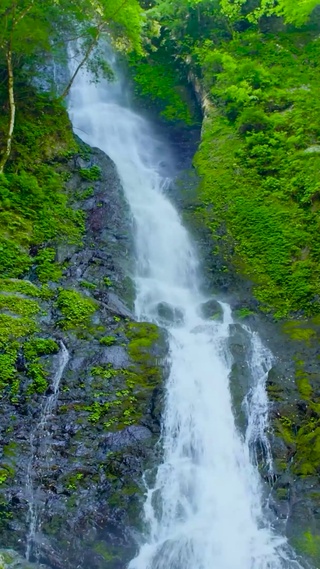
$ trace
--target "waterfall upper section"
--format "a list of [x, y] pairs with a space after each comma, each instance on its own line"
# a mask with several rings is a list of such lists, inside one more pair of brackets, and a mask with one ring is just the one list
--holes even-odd
[[155, 482], [147, 491], [145, 510], [146, 529], [138, 555], [129, 565], [130, 569], [269, 569], [298, 568], [298, 563], [290, 556], [285, 539], [276, 535], [270, 514], [263, 504], [263, 491], [254, 453], [251, 448], [256, 438], [264, 444], [268, 461], [270, 457], [265, 431], [267, 419], [267, 402], [264, 387], [266, 374], [270, 366], [270, 356], [252, 336], [252, 350], [248, 355], [253, 381], [252, 389], [247, 398], [248, 423], [246, 437], [240, 433], [235, 424], [228, 378], [233, 361], [227, 345], [232, 321], [231, 310], [227, 304], [220, 303], [223, 315], [221, 319], [211, 320], [204, 316], [203, 307], [208, 299], [203, 296], [199, 284], [199, 262], [189, 235], [173, 205], [166, 196], [168, 177], [165, 166], [171, 163], [170, 149], [160, 140], [147, 120], [128, 108], [119, 93], [119, 85], [102, 82], [97, 85], [92, 83], [88, 74], [83, 70], [78, 76], [70, 97], [70, 114], [75, 130], [88, 144], [101, 148], [115, 162], [134, 219], [136, 260], [136, 296], [135, 309], [137, 318], [166, 326], [170, 339], [170, 375], [167, 385], [162, 437], [163, 461], [158, 469]]

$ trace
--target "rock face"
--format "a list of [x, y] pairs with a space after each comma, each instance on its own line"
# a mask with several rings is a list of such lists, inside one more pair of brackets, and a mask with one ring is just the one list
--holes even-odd
[[319, 451], [320, 435], [319, 349], [320, 327], [316, 318], [311, 321], [292, 320], [279, 324], [272, 324], [265, 322], [261, 333], [268, 336], [270, 346], [276, 358], [273, 367], [268, 374], [267, 387], [270, 404], [270, 415], [272, 430], [270, 435], [274, 459], [275, 479], [273, 490], [275, 512], [285, 525], [287, 534], [294, 548], [311, 562], [312, 566], [318, 567], [320, 562], [320, 479], [320, 455]]
[[[29, 551], [30, 561], [43, 563], [51, 569], [104, 568], [122, 569], [136, 551], [132, 531], [137, 528], [143, 495], [142, 474], [155, 460], [154, 444], [159, 435], [163, 385], [166, 374], [167, 341], [163, 331], [152, 324], [135, 322], [132, 314], [134, 289], [130, 276], [132, 269], [132, 224], [129, 212], [114, 165], [101, 151], [83, 146], [81, 153], [73, 157], [68, 164], [70, 198], [76, 209], [86, 214], [86, 229], [82, 244], [58, 244], [57, 261], [62, 264], [63, 275], [57, 284], [42, 287], [30, 270], [29, 281], [8, 281], [1, 294], [14, 296], [17, 306], [29, 307], [29, 333], [27, 339], [18, 336], [16, 343], [18, 354], [14, 379], [10, 379], [0, 402], [2, 455], [0, 459], [0, 543], [24, 554]], [[0, 567], [28, 569], [34, 567], [8, 550], [0, 554]]]

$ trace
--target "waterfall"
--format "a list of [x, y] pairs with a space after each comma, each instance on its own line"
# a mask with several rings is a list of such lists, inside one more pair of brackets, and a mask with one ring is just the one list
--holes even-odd
[[248, 354], [249, 364], [255, 383], [247, 397], [248, 427], [246, 437], [236, 429], [228, 380], [233, 359], [228, 348], [229, 329], [232, 322], [231, 308], [222, 302], [223, 322], [208, 320], [202, 316], [202, 305], [207, 299], [203, 297], [199, 284], [199, 262], [189, 235], [173, 205], [166, 196], [166, 167], [171, 161], [170, 152], [154, 132], [151, 125], [122, 102], [118, 84], [94, 84], [83, 70], [74, 84], [69, 103], [69, 112], [75, 130], [84, 141], [105, 151], [116, 164], [135, 222], [136, 264], [136, 318], [163, 324], [163, 306], [169, 315], [166, 325], [170, 341], [170, 376], [167, 383], [162, 437], [163, 461], [158, 468], [155, 482], [148, 488], [144, 511], [146, 528], [137, 557], [130, 562], [129, 569], [279, 569], [300, 567], [291, 554], [284, 537], [276, 534], [271, 517], [263, 506], [262, 485], [252, 447], [257, 438], [262, 441], [268, 462], [271, 457], [266, 435], [267, 417], [267, 403], [264, 383], [271, 356], [263, 347], [257, 335], [251, 334], [251, 350]]
[[41, 406], [38, 420], [31, 431], [30, 438], [30, 458], [28, 464], [26, 480], [26, 494], [28, 502], [28, 513], [27, 522], [29, 530], [28, 530], [26, 550], [26, 558], [29, 562], [32, 554], [37, 555], [36, 537], [41, 525], [41, 512], [44, 505], [41, 500], [41, 489], [35, 484], [36, 470], [36, 464], [39, 459], [44, 458], [48, 464], [50, 453], [50, 419], [55, 409], [59, 393], [60, 383], [65, 369], [69, 360], [69, 353], [64, 343], [60, 340], [60, 350], [56, 357], [56, 370], [52, 379], [51, 392], [49, 396], [45, 397]]

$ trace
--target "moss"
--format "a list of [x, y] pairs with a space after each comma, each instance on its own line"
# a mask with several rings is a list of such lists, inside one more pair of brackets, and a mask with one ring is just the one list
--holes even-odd
[[41, 283], [46, 283], [50, 281], [56, 282], [60, 280], [62, 275], [62, 269], [60, 265], [55, 262], [56, 254], [55, 249], [51, 248], [44, 248], [39, 252], [35, 258], [36, 264], [37, 262], [36, 269], [37, 277]]
[[89, 187], [85, 189], [80, 191], [75, 192], [74, 197], [77, 200], [85, 200], [93, 196], [94, 194], [94, 189], [93, 187]]
[[14, 469], [10, 466], [8, 464], [0, 463], [0, 485], [4, 484], [14, 476]]
[[21, 298], [17, 296], [6, 294], [0, 294], [0, 310], [6, 310], [15, 313], [24, 317], [31, 317], [36, 315], [39, 313], [40, 309], [38, 302], [28, 299]]
[[89, 290], [93, 290], [97, 289], [97, 285], [94, 284], [86, 281], [80, 281], [80, 286]]
[[315, 338], [316, 334], [315, 330], [310, 328], [306, 328], [304, 323], [302, 323], [299, 321], [292, 321], [284, 323], [283, 330], [293, 340], [303, 341], [308, 343]]
[[104, 541], [100, 541], [93, 544], [93, 548], [94, 552], [101, 556], [106, 563], [110, 562], [116, 559], [117, 557], [106, 545]]
[[0, 279], [0, 291], [5, 292], [14, 292], [33, 297], [38, 298], [36, 297], [41, 297], [45, 294], [45, 290], [43, 290], [32, 283], [31, 282], [19, 279]]
[[23, 317], [19, 318], [5, 314], [0, 314], [0, 346], [6, 345], [9, 341], [26, 336], [30, 335], [37, 330], [37, 326], [35, 322], [31, 318]]
[[287, 501], [288, 499], [288, 489], [286, 488], [277, 488], [276, 491], [276, 495], [279, 500], [283, 500]]
[[270, 401], [282, 401], [284, 397], [284, 395], [283, 391], [280, 386], [275, 384], [269, 383], [267, 383], [266, 390]]
[[18, 352], [19, 344], [15, 342], [10, 344], [4, 352], [5, 353], [0, 354], [0, 389], [3, 389], [9, 385], [13, 385], [14, 380], [17, 374], [16, 367], [16, 361], [18, 356]]
[[99, 166], [95, 165], [89, 168], [84, 168], [79, 170], [80, 175], [84, 180], [95, 181], [99, 180], [101, 177], [101, 170]]
[[274, 465], [276, 469], [276, 471], [284, 472], [287, 470], [288, 466], [286, 460], [279, 458], [275, 458], [274, 463]]
[[289, 447], [295, 447], [296, 441], [294, 430], [294, 424], [291, 418], [283, 416], [275, 421], [275, 425], [277, 433], [285, 442]]
[[302, 555], [307, 556], [315, 562], [320, 562], [320, 537], [312, 532], [312, 530], [308, 530], [303, 533], [301, 537], [296, 538], [293, 540], [293, 544], [298, 553]]
[[17, 448], [18, 446], [16, 442], [12, 441], [3, 447], [3, 456], [6, 458], [12, 458], [16, 456], [17, 454]]
[[128, 350], [130, 357], [135, 361], [145, 361], [146, 359], [150, 359], [150, 350], [156, 341], [158, 341], [160, 336], [158, 328], [155, 324], [135, 322], [133, 323], [129, 323], [126, 328], [126, 334], [129, 339]]
[[301, 376], [296, 379], [296, 381], [300, 396], [304, 399], [309, 401], [310, 398], [313, 390], [309, 382], [309, 380], [307, 376]]
[[311, 419], [304, 424], [299, 430], [296, 437], [297, 453], [293, 470], [297, 474], [305, 476], [318, 474], [320, 470], [320, 422], [313, 419]]
[[101, 338], [100, 339], [99, 341], [101, 345], [110, 346], [115, 344], [117, 340], [117, 338], [113, 336], [105, 336]]
[[59, 350], [58, 344], [52, 339], [34, 338], [23, 343], [23, 350], [26, 361], [26, 371], [27, 375], [31, 380], [27, 388], [27, 394], [30, 395], [35, 393], [44, 394], [48, 388], [48, 383], [47, 378], [48, 374], [40, 360], [41, 356], [57, 353]]
[[64, 483], [65, 487], [69, 490], [77, 490], [77, 489], [84, 478], [84, 473], [82, 472], [78, 472], [72, 474], [68, 476], [64, 479]]
[[119, 373], [119, 370], [114, 369], [111, 364], [108, 364], [104, 366], [97, 366], [92, 368], [91, 371], [92, 376], [97, 376], [104, 379], [109, 379], [113, 377]]
[[240, 319], [244, 319], [254, 314], [255, 313], [251, 310], [245, 307], [243, 308], [237, 309], [235, 313], [238, 318]]
[[97, 303], [91, 299], [85, 298], [81, 294], [74, 290], [61, 289], [59, 293], [57, 301], [57, 306], [61, 312], [62, 316], [59, 322], [60, 327], [65, 330], [81, 328], [85, 328], [90, 322], [91, 317], [97, 309]]
[[[9, 522], [13, 517], [11, 504], [0, 498], [0, 528], [3, 529], [7, 528]], [[5, 562], [6, 560], [4, 553], [4, 552], [2, 552], [2, 556], [4, 560]]]
[[29, 360], [33, 360], [38, 357], [44, 355], [58, 353], [59, 349], [57, 342], [51, 339], [38, 338], [34, 338], [24, 343], [23, 348], [25, 357]]

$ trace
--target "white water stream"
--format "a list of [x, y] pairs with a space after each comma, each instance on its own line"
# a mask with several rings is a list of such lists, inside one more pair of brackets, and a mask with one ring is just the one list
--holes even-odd
[[69, 353], [64, 343], [60, 340], [60, 351], [55, 357], [56, 368], [53, 377], [51, 387], [51, 395], [44, 397], [40, 410], [39, 417], [30, 434], [30, 458], [27, 471], [26, 480], [26, 495], [28, 502], [28, 515], [27, 522], [29, 530], [27, 536], [26, 555], [26, 559], [30, 560], [32, 554], [38, 557], [37, 534], [41, 526], [41, 515], [44, 505], [41, 496], [41, 488], [35, 484], [36, 468], [36, 462], [42, 459], [45, 459], [49, 467], [51, 439], [50, 438], [50, 419], [55, 409], [59, 393], [60, 383], [65, 369], [69, 360]]
[[229, 325], [233, 322], [229, 305], [223, 304], [223, 323], [201, 317], [201, 304], [205, 302], [198, 285], [198, 262], [193, 246], [176, 210], [165, 195], [166, 181], [160, 173], [168, 156], [146, 120], [128, 108], [122, 100], [119, 84], [93, 84], [83, 71], [78, 77], [72, 90], [69, 109], [75, 132], [88, 143], [105, 151], [115, 162], [134, 218], [136, 230], [136, 314], [139, 319], [159, 322], [158, 309], [166, 302], [179, 317], [169, 325], [171, 371], [167, 386], [166, 406], [163, 421], [163, 462], [159, 467], [154, 485], [148, 490], [145, 506], [146, 531], [137, 557], [129, 565], [129, 569], [278, 569], [299, 567], [298, 563], [289, 557], [286, 540], [276, 535], [263, 504], [261, 483], [252, 446], [256, 438], [265, 446], [266, 459], [272, 461], [265, 431], [267, 424], [267, 400], [265, 390], [266, 374], [271, 365], [271, 357], [258, 338], [250, 332], [252, 349], [248, 356], [253, 382], [246, 406], [249, 413], [247, 435], [242, 437], [235, 426], [229, 384], [229, 375], [232, 359], [228, 349]]

